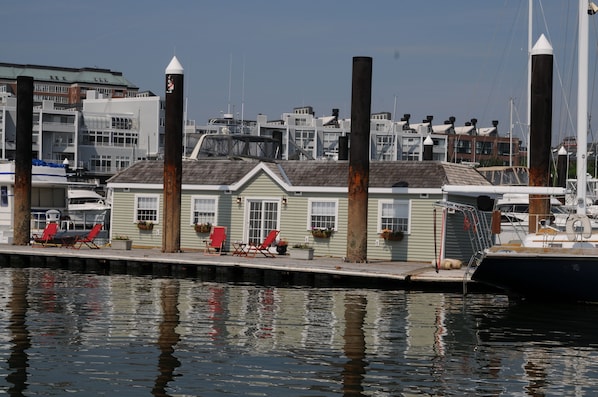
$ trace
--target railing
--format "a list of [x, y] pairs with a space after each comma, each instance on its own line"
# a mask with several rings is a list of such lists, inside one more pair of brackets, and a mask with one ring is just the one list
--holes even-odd
[[[103, 229], [106, 230], [109, 228], [106, 217], [92, 214], [88, 214], [83, 211], [70, 211], [72, 212], [63, 211], [59, 221], [59, 226], [61, 230], [90, 230], [93, 226], [95, 224], [99, 223], [103, 225]], [[46, 211], [31, 211], [31, 230], [37, 230], [35, 231], [43, 230], [50, 221], [47, 217]]]
[[463, 294], [467, 294], [467, 282], [472, 270], [481, 262], [485, 254], [485, 250], [493, 246], [491, 229], [488, 223], [488, 217], [476, 208], [470, 205], [447, 201], [440, 201], [435, 203], [435, 206], [445, 208], [450, 211], [458, 212], [462, 214], [464, 218], [464, 228], [466, 228], [471, 241], [473, 253], [468, 262], [466, 270], [463, 277]]

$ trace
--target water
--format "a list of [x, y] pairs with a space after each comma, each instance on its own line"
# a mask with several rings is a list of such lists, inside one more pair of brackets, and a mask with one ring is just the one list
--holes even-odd
[[595, 395], [598, 391], [598, 306], [510, 305], [504, 296], [374, 290], [276, 287], [219, 283], [187, 279], [163, 279], [122, 275], [103, 276], [42, 269], [0, 269], [0, 392], [12, 396], [379, 396], [542, 396], [557, 395], [574, 396]]

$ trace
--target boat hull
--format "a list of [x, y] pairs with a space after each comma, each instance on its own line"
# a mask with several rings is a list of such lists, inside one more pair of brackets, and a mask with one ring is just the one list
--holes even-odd
[[594, 249], [586, 250], [580, 249], [575, 253], [562, 252], [545, 249], [522, 251], [504, 250], [500, 252], [490, 252], [486, 254], [472, 274], [472, 280], [504, 290], [508, 295], [533, 300], [583, 302], [598, 302], [598, 251]]

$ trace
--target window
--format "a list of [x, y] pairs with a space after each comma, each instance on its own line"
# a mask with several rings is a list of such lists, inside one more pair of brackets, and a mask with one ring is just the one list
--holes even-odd
[[106, 155], [91, 155], [89, 162], [89, 170], [97, 172], [112, 172], [112, 161], [110, 156]]
[[492, 153], [492, 142], [486, 141], [477, 141], [476, 144], [476, 154], [491, 155]]
[[338, 207], [336, 200], [310, 200], [309, 205], [309, 222], [308, 229], [322, 229], [329, 228], [335, 230], [337, 225]]
[[7, 207], [8, 205], [8, 187], [6, 186], [1, 186], [0, 189], [0, 206], [3, 207]]
[[[498, 143], [498, 154], [501, 155], [506, 156], [504, 155], [509, 155], [511, 151], [511, 144], [509, 143]], [[513, 148], [515, 148], [515, 144], [513, 144]]]
[[456, 151], [457, 153], [464, 154], [471, 154], [471, 143], [470, 141], [466, 141], [460, 140], [457, 142]]
[[136, 195], [135, 200], [135, 222], [144, 221], [155, 223], [157, 223], [159, 218], [158, 215], [159, 195]]
[[375, 140], [376, 138], [376, 159], [378, 160], [385, 161], [394, 160], [395, 140], [395, 135], [376, 135]]
[[191, 198], [192, 202], [192, 208], [191, 223], [194, 224], [209, 223], [213, 225], [217, 223], [216, 213], [217, 203], [217, 199], [214, 197], [203, 197], [195, 196]]
[[123, 156], [116, 156], [115, 161], [115, 166], [117, 170], [121, 170], [126, 168], [130, 165], [130, 161], [129, 157]]
[[380, 230], [388, 229], [392, 231], [402, 231], [408, 234], [409, 228], [410, 200], [382, 200], [379, 202]]

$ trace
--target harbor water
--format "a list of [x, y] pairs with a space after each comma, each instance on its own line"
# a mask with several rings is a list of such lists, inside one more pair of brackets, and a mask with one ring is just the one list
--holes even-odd
[[0, 268], [1, 392], [10, 396], [447, 396], [581, 396], [598, 394], [598, 306], [509, 303], [505, 296], [492, 294], [470, 294], [392, 290], [273, 286], [145, 276], [82, 274], [61, 270], [30, 268]]

